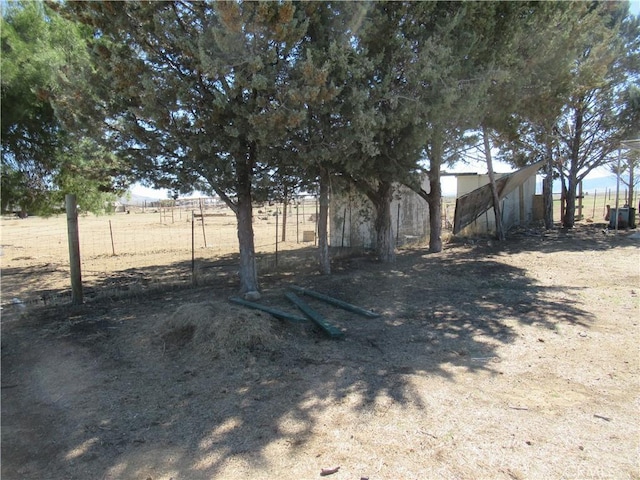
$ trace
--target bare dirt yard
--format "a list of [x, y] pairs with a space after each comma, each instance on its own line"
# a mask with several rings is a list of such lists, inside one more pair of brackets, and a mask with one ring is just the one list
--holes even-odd
[[345, 334], [343, 339], [331, 340], [311, 323], [288, 322], [229, 303], [237, 285], [233, 275], [222, 275], [197, 288], [173, 288], [87, 302], [84, 306], [4, 307], [2, 318], [2, 479], [138, 479], [142, 480], [255, 479], [299, 480], [328, 476], [332, 479], [640, 479], [640, 239], [635, 231], [604, 235], [599, 225], [580, 225], [572, 231], [522, 232], [501, 245], [486, 241], [449, 244], [437, 255], [419, 247], [400, 251], [395, 265], [381, 265], [367, 255], [333, 261], [334, 275], [322, 277], [303, 264], [262, 275], [263, 304], [296, 312], [284, 296], [290, 285], [300, 285], [381, 313], [378, 318], [365, 318], [306, 297], [308, 303]]

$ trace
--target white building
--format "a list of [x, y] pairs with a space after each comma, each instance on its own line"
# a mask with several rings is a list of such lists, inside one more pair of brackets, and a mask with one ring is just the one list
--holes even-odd
[[[443, 232], [454, 230], [457, 235], [468, 236], [487, 234], [495, 232], [495, 218], [492, 206], [488, 175], [472, 174], [455, 174], [457, 181], [457, 192], [455, 205], [451, 199], [443, 198], [442, 210]], [[366, 197], [354, 189], [350, 193], [341, 195], [332, 195], [330, 207], [330, 246], [335, 247], [354, 247], [371, 248], [375, 245], [374, 209]], [[502, 219], [505, 231], [517, 225], [525, 225], [534, 221], [535, 174], [541, 165], [535, 164], [513, 173], [495, 175], [497, 187], [501, 201]], [[396, 185], [391, 206], [392, 227], [397, 246], [414, 242], [428, 242], [429, 232], [429, 207], [425, 200], [405, 186]], [[422, 187], [425, 191], [429, 192], [429, 182], [425, 176]]]

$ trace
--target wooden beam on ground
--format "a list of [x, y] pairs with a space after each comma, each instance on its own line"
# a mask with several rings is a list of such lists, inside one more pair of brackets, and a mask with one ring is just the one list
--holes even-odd
[[195, 218], [212, 217], [224, 217], [229, 216], [225, 213], [195, 213], [193, 214]]
[[273, 308], [256, 303], [244, 300], [238, 297], [232, 297], [228, 299], [233, 303], [257, 310], [263, 311], [270, 314], [275, 317], [281, 320], [286, 320], [294, 322], [304, 322], [308, 321], [306, 318], [298, 316]]
[[361, 308], [340, 300], [317, 292], [292, 285], [290, 288], [299, 293], [313, 297], [335, 306], [360, 315], [370, 318], [376, 318], [380, 316], [380, 314]]
[[326, 333], [332, 338], [340, 338], [344, 336], [344, 333], [339, 329], [325, 320], [319, 313], [314, 310], [294, 293], [286, 293], [285, 296], [310, 318], [315, 323]]

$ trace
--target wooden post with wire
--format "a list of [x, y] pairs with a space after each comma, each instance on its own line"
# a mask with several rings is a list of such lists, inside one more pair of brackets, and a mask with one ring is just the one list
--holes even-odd
[[195, 212], [196, 211], [192, 210], [191, 227], [191, 264], [192, 284], [196, 284], [195, 271]]
[[276, 205], [275, 222], [275, 229], [276, 233], [275, 238], [275, 265], [277, 268], [278, 264], [278, 238], [279, 228], [278, 223], [279, 225], [278, 218], [279, 218], [278, 213], [278, 208]]
[[199, 199], [200, 215], [202, 226], [203, 237], [204, 243], [204, 247], [207, 248], [207, 244], [205, 226], [205, 218], [203, 209], [203, 205], [202, 198]]
[[112, 248], [112, 256], [116, 256], [114, 242], [112, 226], [111, 220], [109, 220], [110, 235]]
[[68, 193], [65, 197], [65, 205], [67, 217], [68, 243], [69, 247], [70, 269], [72, 292], [72, 304], [79, 305], [83, 303], [83, 294], [81, 270], [81, 260], [79, 246], [79, 238], [78, 221], [76, 196]]

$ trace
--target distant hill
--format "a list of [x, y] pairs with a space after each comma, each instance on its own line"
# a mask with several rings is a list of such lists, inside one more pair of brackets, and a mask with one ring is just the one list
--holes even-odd
[[133, 205], [140, 206], [146, 204], [144, 203], [156, 202], [160, 200], [164, 200], [167, 198], [160, 196], [155, 197], [142, 195], [131, 193], [127, 195], [119, 198], [118, 202], [125, 205]]
[[[583, 180], [583, 192], [591, 194], [598, 193], [604, 193], [608, 190], [615, 193], [617, 181], [617, 178], [614, 174], [609, 176]], [[560, 182], [554, 182], [554, 192], [560, 193], [561, 189]], [[620, 193], [622, 196], [627, 188], [621, 179], [620, 184]]]

